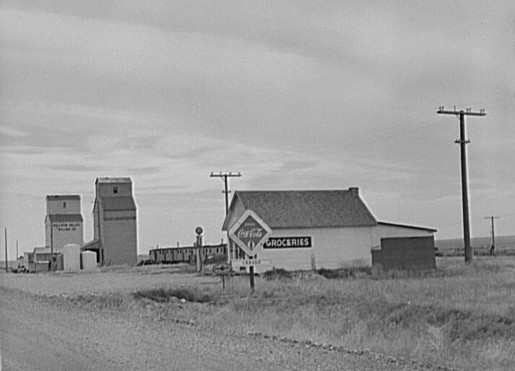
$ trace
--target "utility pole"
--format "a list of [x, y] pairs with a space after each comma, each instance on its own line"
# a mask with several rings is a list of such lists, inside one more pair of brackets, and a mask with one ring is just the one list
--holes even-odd
[[501, 217], [495, 216], [491, 216], [489, 217], [485, 217], [485, 219], [491, 219], [491, 229], [492, 239], [492, 243], [490, 251], [490, 255], [494, 255], [495, 247], [495, 236], [494, 223], [494, 219], [498, 219]]
[[462, 193], [463, 221], [464, 244], [465, 256], [465, 264], [472, 263], [473, 255], [470, 239], [469, 207], [468, 194], [468, 185], [467, 164], [466, 145], [470, 143], [470, 141], [466, 139], [465, 116], [485, 116], [486, 114], [484, 109], [482, 109], [478, 112], [474, 112], [469, 108], [465, 110], [456, 111], [456, 107], [453, 111], [449, 110], [445, 110], [443, 106], [440, 106], [437, 112], [439, 114], [451, 114], [459, 117], [460, 123], [460, 139], [456, 140], [455, 143], [460, 144], [461, 154], [461, 171]]
[[[225, 215], [228, 216], [229, 202], [228, 198], [230, 191], [229, 189], [228, 178], [233, 177], [240, 177], [242, 176], [241, 172], [235, 173], [230, 172], [226, 173], [218, 172], [220, 173], [216, 174], [212, 172], [209, 177], [219, 177], [223, 179], [225, 188], [224, 189], [223, 193], [225, 193]], [[226, 258], [227, 258], [229, 262], [230, 260], [233, 255], [233, 248], [231, 245], [231, 241], [229, 238], [227, 245], [226, 251], [225, 252]]]
[[98, 234], [98, 250], [99, 256], [98, 258], [100, 267], [104, 267], [104, 253], [102, 237], [101, 230], [101, 219], [100, 210], [101, 204], [100, 199], [96, 200], [95, 199], [95, 203], [97, 211]]
[[54, 253], [53, 246], [53, 234], [54, 224], [50, 215], [50, 222], [51, 226], [50, 235], [50, 271], [53, 272], [54, 270], [54, 266], [53, 251]]
[[8, 271], [8, 252], [7, 235], [7, 228], [5, 228], [5, 265], [6, 263], [5, 269], [7, 273]]
[[241, 172], [235, 173], [230, 172], [228, 173], [224, 173], [220, 172], [219, 174], [216, 174], [212, 172], [210, 176], [211, 177], [218, 177], [223, 178], [225, 187], [225, 190], [221, 192], [226, 194], [225, 195], [225, 208], [226, 216], [228, 213], [229, 203], [228, 198], [230, 191], [228, 188], [229, 187], [228, 182], [228, 178], [231, 177], [240, 177], [242, 176]]

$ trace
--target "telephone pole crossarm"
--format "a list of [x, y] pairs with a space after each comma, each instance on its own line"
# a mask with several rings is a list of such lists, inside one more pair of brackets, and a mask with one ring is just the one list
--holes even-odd
[[475, 112], [468, 108], [464, 110], [457, 111], [455, 107], [454, 110], [447, 110], [443, 107], [445, 106], [440, 106], [437, 112], [439, 114], [451, 114], [459, 116], [461, 114], [469, 116], [486, 116], [486, 114], [485, 109], [481, 109], [479, 112]]

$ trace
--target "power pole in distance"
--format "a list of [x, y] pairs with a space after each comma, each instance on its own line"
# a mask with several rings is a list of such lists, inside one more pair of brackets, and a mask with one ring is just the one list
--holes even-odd
[[8, 251], [7, 234], [7, 228], [5, 228], [5, 234], [4, 232], [5, 240], [5, 265], [6, 263], [5, 269], [7, 273], [8, 271]]
[[242, 176], [241, 172], [235, 173], [230, 172], [228, 173], [224, 173], [220, 172], [219, 174], [216, 174], [212, 172], [209, 177], [218, 177], [223, 178], [225, 187], [225, 190], [221, 192], [225, 193], [225, 208], [226, 216], [228, 213], [229, 203], [228, 198], [228, 194], [230, 193], [228, 182], [228, 178], [231, 177], [240, 177]]
[[494, 223], [494, 219], [498, 219], [501, 217], [495, 216], [491, 216], [489, 217], [485, 217], [485, 219], [491, 219], [491, 229], [492, 239], [492, 243], [490, 251], [490, 255], [494, 255], [495, 247], [495, 236]]
[[54, 224], [52, 218], [52, 216], [50, 216], [50, 222], [51, 226], [50, 235], [50, 271], [53, 272], [54, 270], [54, 261], [53, 256], [54, 252], [53, 245], [53, 230]]
[[472, 263], [473, 255], [470, 239], [469, 207], [468, 196], [468, 183], [467, 166], [466, 145], [471, 142], [466, 139], [465, 120], [465, 116], [485, 116], [486, 114], [484, 109], [482, 109], [478, 112], [474, 112], [469, 108], [465, 110], [456, 111], [456, 107], [453, 111], [449, 110], [445, 110], [443, 106], [440, 106], [437, 112], [439, 114], [451, 114], [459, 117], [460, 123], [460, 139], [456, 140], [455, 143], [460, 144], [461, 152], [461, 170], [462, 192], [463, 222], [464, 243], [465, 257], [465, 263]]

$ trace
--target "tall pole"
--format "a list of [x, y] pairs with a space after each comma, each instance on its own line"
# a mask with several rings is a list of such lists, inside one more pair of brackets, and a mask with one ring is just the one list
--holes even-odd
[[473, 254], [470, 239], [469, 205], [468, 196], [468, 184], [467, 161], [466, 145], [471, 142], [466, 139], [466, 134], [465, 119], [463, 113], [460, 113], [459, 117], [460, 121], [460, 139], [455, 141], [458, 144], [460, 144], [461, 168], [462, 197], [463, 219], [464, 246], [465, 246], [465, 262], [471, 262], [473, 258]]
[[465, 256], [465, 263], [472, 263], [473, 255], [470, 239], [469, 205], [468, 196], [468, 186], [467, 163], [466, 145], [470, 143], [466, 138], [465, 116], [485, 116], [486, 114], [484, 109], [480, 110], [480, 112], [473, 112], [470, 108], [466, 110], [455, 111], [445, 110], [442, 105], [437, 112], [439, 114], [450, 114], [458, 116], [460, 121], [460, 139], [455, 141], [455, 143], [460, 144], [461, 154], [461, 171], [462, 193], [463, 223], [464, 244]]
[[[229, 215], [228, 214], [229, 208], [229, 192], [230, 194], [229, 186], [229, 182], [228, 178], [233, 177], [240, 177], [242, 176], [241, 172], [235, 173], [230, 172], [226, 173], [219, 172], [218, 175], [212, 172], [209, 177], [218, 177], [223, 179], [224, 183], [224, 189], [223, 193], [225, 193], [225, 216]], [[233, 251], [231, 244], [231, 240], [228, 239], [227, 247], [226, 256], [228, 260], [232, 259]]]
[[230, 194], [228, 179], [230, 177], [240, 177], [242, 176], [241, 172], [235, 173], [230, 172], [226, 173], [219, 172], [221, 173], [217, 174], [211, 172], [210, 177], [219, 177], [223, 179], [224, 183], [224, 189], [226, 189], [222, 192], [225, 193], [225, 215], [229, 214], [228, 213], [229, 203], [229, 192]]
[[485, 217], [485, 219], [491, 219], [491, 230], [492, 242], [490, 251], [490, 255], [494, 255], [495, 247], [495, 236], [494, 223], [494, 219], [498, 219], [501, 217], [495, 216], [491, 216], [489, 217]]
[[6, 263], [5, 268], [6, 272], [8, 272], [8, 253], [7, 236], [7, 228], [5, 228], [5, 265]]
[[50, 240], [50, 271], [52, 272], [54, 271], [53, 252], [53, 232], [54, 224], [52, 220], [51, 219], [51, 223]]
[[100, 208], [101, 204], [99, 199], [94, 202], [96, 202], [98, 230], [98, 247], [99, 257], [98, 256], [100, 268], [104, 266], [104, 254], [102, 238], [101, 229], [101, 221]]

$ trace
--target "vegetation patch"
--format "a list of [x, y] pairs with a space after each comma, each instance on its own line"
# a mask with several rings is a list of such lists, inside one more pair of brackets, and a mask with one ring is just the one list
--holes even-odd
[[282, 268], [278, 269], [274, 268], [274, 269], [264, 272], [262, 276], [263, 276], [264, 279], [268, 280], [285, 279], [289, 279], [293, 278], [293, 273]]
[[148, 299], [157, 302], [170, 302], [170, 301], [183, 299], [189, 302], [208, 303], [213, 301], [213, 297], [211, 294], [203, 292], [198, 289], [194, 288], [172, 288], [168, 289], [162, 288], [157, 289], [141, 290], [132, 294], [137, 299]]
[[462, 311], [454, 309], [443, 309], [438, 307], [407, 304], [388, 305], [387, 303], [383, 303], [382, 307], [386, 322], [407, 328], [415, 328], [418, 326], [432, 326], [445, 329], [445, 333], [451, 342], [458, 341], [473, 341], [499, 338], [515, 340], [515, 321], [510, 318], [492, 315], [482, 314], [478, 315], [468, 311]]
[[122, 294], [114, 293], [116, 294], [94, 295], [81, 295], [69, 297], [68, 296], [67, 300], [75, 305], [86, 306], [100, 310], [119, 310], [125, 308], [128, 304], [125, 298]]
[[328, 279], [356, 278], [361, 278], [373, 275], [372, 274], [372, 267], [350, 267], [349, 268], [331, 269], [327, 269], [323, 268], [316, 271], [320, 275]]

